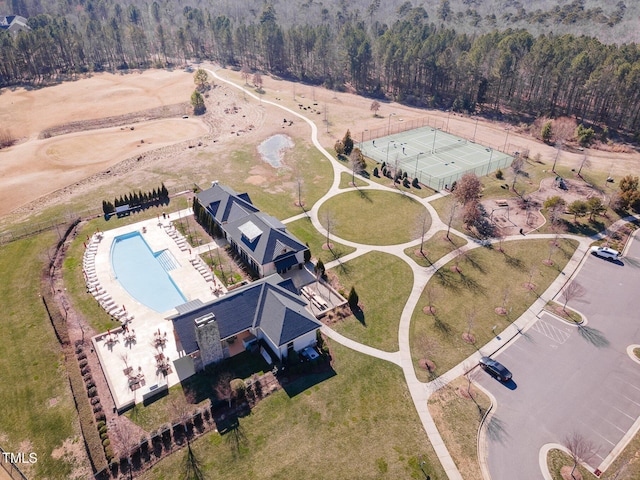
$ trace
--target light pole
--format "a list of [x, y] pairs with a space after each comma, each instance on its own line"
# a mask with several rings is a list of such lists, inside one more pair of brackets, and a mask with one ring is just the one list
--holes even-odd
[[396, 143], [394, 142], [396, 141], [392, 140], [388, 142], [387, 146], [386, 161], [385, 163], [389, 164], [388, 163], [389, 148], [391, 143]]
[[556, 173], [555, 172], [555, 169], [556, 163], [558, 159], [561, 147], [563, 146], [560, 144], [557, 150], [557, 153], [555, 158], [554, 161], [552, 168], [552, 172]]
[[391, 117], [395, 115], [395, 113], [390, 113], [388, 119], [388, 131], [387, 135], [390, 135], [390, 123]]
[[447, 133], [449, 130], [449, 119], [451, 111], [450, 110], [446, 111], [448, 112], [447, 118], [446, 129]]
[[434, 154], [435, 152], [435, 146], [437, 133], [437, 129], [434, 129], [434, 136], [432, 148], [432, 152], [430, 153]]
[[475, 143], [475, 138], [478, 124], [478, 120], [480, 119], [476, 118], [476, 125], [475, 123], [473, 138], [472, 142]]
[[416, 161], [416, 166], [414, 176], [415, 179], [417, 176], [418, 164], [419, 156], [425, 152], [420, 152], [417, 154]]
[[505, 140], [505, 143], [503, 149], [503, 150], [506, 154], [507, 143], [509, 134], [511, 128], [509, 127], [508, 127], [505, 129], [507, 132]]
[[488, 163], [488, 167], [487, 174], [491, 171], [490, 168], [492, 158], [493, 150], [494, 149], [490, 148], [490, 158]]

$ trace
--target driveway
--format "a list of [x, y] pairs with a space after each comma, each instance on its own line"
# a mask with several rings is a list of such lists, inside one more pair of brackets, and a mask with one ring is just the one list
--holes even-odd
[[640, 344], [640, 328], [637, 297], [640, 290], [640, 242], [633, 240], [622, 266], [589, 255], [575, 279], [587, 290], [584, 296], [568, 304], [585, 315], [588, 320], [586, 327], [570, 326], [548, 314], [542, 314], [539, 320], [508, 348], [495, 357], [513, 372], [513, 382], [504, 386], [479, 369], [474, 375], [476, 380], [493, 394], [497, 401], [497, 408], [487, 428], [488, 465], [492, 480], [538, 480], [542, 478], [538, 457], [540, 448], [547, 443], [562, 443], [568, 433], [577, 432], [597, 445], [597, 452], [588, 463], [594, 468], [604, 468], [603, 462], [640, 415], [640, 365], [631, 360], [625, 351], [630, 344]]

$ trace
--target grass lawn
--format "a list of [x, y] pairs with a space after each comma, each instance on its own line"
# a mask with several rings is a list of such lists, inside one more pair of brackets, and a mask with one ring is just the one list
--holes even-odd
[[[339, 186], [340, 189], [344, 189], [353, 187], [353, 185], [351, 184], [353, 177], [352, 175], [342, 171], [341, 176], [341, 180]], [[363, 180], [356, 175], [355, 180], [355, 186], [360, 187], [366, 186], [369, 184]]]
[[[373, 479], [424, 478], [419, 467], [419, 458], [423, 457], [426, 462], [423, 467], [433, 480], [445, 480], [445, 476], [423, 430], [407, 389], [401, 370], [392, 364], [362, 355], [330, 342], [336, 375], [312, 386], [291, 398], [283, 391], [279, 391], [259, 403], [249, 416], [239, 419], [239, 428], [234, 432], [223, 436], [212, 432], [191, 444], [206, 477], [221, 479], [251, 478], [256, 479], [288, 479], [311, 478], [345, 479], [362, 478]], [[180, 478], [183, 473], [184, 449], [159, 463], [141, 478], [159, 480]]]
[[[422, 248], [423, 254], [419, 254], [420, 246], [410, 247], [404, 250], [404, 253], [421, 266], [427, 267], [439, 260], [439, 259], [467, 243], [465, 239], [452, 233], [449, 234], [448, 240], [446, 231], [437, 231], [432, 237], [425, 241]], [[418, 255], [416, 255], [415, 251], [418, 251]]]
[[480, 423], [490, 404], [489, 398], [473, 385], [469, 386], [466, 378], [460, 377], [438, 391], [430, 397], [428, 402], [429, 410], [444, 441], [461, 474], [464, 479], [481, 479], [482, 475], [479, 467], [477, 453], [477, 434]]
[[319, 219], [326, 228], [328, 215], [334, 226], [329, 230], [336, 236], [356, 242], [374, 245], [390, 245], [404, 243], [416, 238], [419, 234], [418, 227], [420, 215], [429, 215], [423, 206], [409, 197], [395, 193], [371, 190], [361, 190], [348, 192], [332, 197], [319, 208]]
[[201, 372], [170, 388], [168, 394], [160, 397], [147, 405], [137, 404], [124, 414], [148, 433], [158, 429], [163, 425], [175, 420], [175, 404], [181, 404], [188, 405], [188, 410], [194, 410], [199, 406], [205, 405], [209, 399], [214, 406], [219, 400], [214, 392], [220, 373], [230, 373], [235, 378], [247, 379], [255, 375], [261, 376], [270, 369], [261, 355], [244, 352], [216, 365], [208, 367], [205, 371]]
[[[413, 314], [410, 337], [413, 358], [418, 378], [424, 381], [429, 380], [429, 374], [417, 364], [421, 358], [427, 358], [435, 362], [437, 375], [443, 373], [476, 351], [476, 347], [486, 344], [494, 335], [492, 327], [497, 324], [496, 332], [500, 332], [516, 319], [543, 293], [564, 267], [577, 246], [575, 241], [561, 240], [552, 257], [554, 263], [551, 267], [542, 262], [548, 258], [549, 240], [523, 240], [504, 243], [504, 254], [493, 248], [477, 248], [445, 265], [429, 281]], [[467, 343], [461, 336], [469, 330], [469, 320], [473, 321], [469, 332], [475, 337], [475, 344]], [[429, 306], [429, 296], [436, 315], [426, 315], [422, 309]], [[498, 315], [494, 309], [504, 306], [507, 315]], [[457, 263], [461, 273], [453, 271]], [[528, 289], [531, 282], [533, 289]]]
[[[551, 449], [547, 456], [547, 465], [552, 476], [553, 480], [564, 480], [561, 471], [562, 467], [566, 466], [569, 467], [573, 467], [573, 460], [565, 453], [557, 449]], [[606, 475], [606, 474], [600, 477], [596, 477], [580, 465], [579, 464], [575, 472], [580, 472], [583, 480], [595, 480], [598, 478], [604, 479], [612, 477]], [[630, 479], [635, 477], [626, 477]]]
[[636, 357], [640, 359], [640, 348], [634, 348], [633, 352]]
[[74, 443], [74, 448], [84, 449], [76, 413], [63, 362], [63, 355], [40, 296], [40, 280], [44, 266], [48, 259], [45, 251], [58, 240], [55, 231], [5, 245], [0, 250], [0, 269], [3, 273], [0, 291], [2, 341], [0, 345], [0, 404], [4, 405], [0, 419], [0, 441], [3, 449], [9, 452], [36, 453], [37, 464], [19, 466], [29, 478], [70, 478], [74, 468], [73, 453], [54, 460], [50, 453], [61, 446], [66, 439]]
[[333, 326], [340, 333], [359, 342], [387, 351], [397, 351], [399, 347], [398, 342], [398, 332], [400, 317], [411, 290], [413, 276], [410, 267], [403, 261], [392, 255], [379, 252], [371, 252], [344, 263], [344, 269], [339, 267], [332, 270], [337, 276], [346, 296], [353, 285], [358, 293], [363, 310], [357, 318], [353, 315]]
[[583, 319], [581, 315], [577, 312], [557, 302], [548, 301], [544, 309], [556, 315], [569, 322], [572, 322], [578, 324], [582, 323]]
[[266, 165], [260, 160], [256, 151], [252, 146], [245, 146], [231, 153], [227, 162], [228, 168], [220, 171], [217, 176], [221, 184], [230, 186], [239, 193], [247, 192], [255, 205], [262, 211], [279, 219], [284, 219], [302, 212], [301, 208], [295, 204], [298, 200], [298, 190], [295, 178], [294, 166], [301, 174], [303, 181], [301, 187], [301, 197], [304, 205], [310, 207], [327, 192], [333, 180], [333, 171], [330, 161], [315, 148], [304, 140], [296, 138], [294, 148], [285, 154], [285, 163], [289, 168], [280, 168], [272, 181], [266, 181], [257, 185], [245, 181], [248, 177], [252, 176], [251, 169], [257, 165]]
[[323, 261], [323, 263], [327, 263], [355, 251], [355, 247], [346, 246], [337, 242], [331, 241], [333, 245], [332, 250], [323, 249], [322, 245], [326, 244], [326, 237], [322, 235], [317, 231], [308, 217], [306, 217], [287, 224], [287, 230], [304, 243], [309, 245], [312, 256]]

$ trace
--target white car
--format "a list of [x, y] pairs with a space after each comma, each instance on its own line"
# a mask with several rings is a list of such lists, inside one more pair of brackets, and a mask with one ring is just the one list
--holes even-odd
[[607, 260], [615, 260], [619, 258], [621, 254], [616, 250], [610, 248], [608, 247], [594, 246], [590, 248], [590, 252], [594, 255], [603, 258]]

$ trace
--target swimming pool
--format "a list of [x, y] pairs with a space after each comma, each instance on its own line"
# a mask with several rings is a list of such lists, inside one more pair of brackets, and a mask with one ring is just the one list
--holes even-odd
[[118, 281], [132, 297], [155, 311], [162, 313], [186, 302], [187, 300], [168, 274], [169, 270], [177, 268], [178, 263], [168, 250], [154, 253], [139, 232], [133, 232], [115, 237], [111, 249], [111, 262], [114, 273]]

